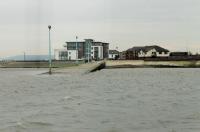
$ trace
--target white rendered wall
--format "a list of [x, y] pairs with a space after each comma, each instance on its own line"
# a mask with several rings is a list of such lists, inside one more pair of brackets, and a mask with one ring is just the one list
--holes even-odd
[[57, 60], [61, 60], [60, 55], [59, 57], [60, 52], [64, 52], [62, 51], [66, 52], [68, 50], [66, 49], [55, 49], [54, 52], [54, 59]]
[[115, 59], [116, 56], [118, 56], [118, 54], [109, 54], [109, 59]]
[[100, 46], [99, 48], [100, 52], [99, 55], [100, 57], [98, 58], [103, 59], [104, 59], [103, 56], [103, 46]]
[[68, 60], [76, 60], [77, 58], [77, 50], [68, 50]]
[[154, 49], [151, 49], [153, 50], [148, 50], [150, 51], [146, 52], [145, 57], [152, 57], [153, 53], [152, 55], [152, 52], [158, 52]]
[[55, 60], [59, 60], [59, 50], [57, 49], [55, 50], [54, 51], [54, 58]]
[[138, 53], [138, 57], [145, 57], [146, 53], [145, 55], [145, 52], [141, 51]]
[[161, 54], [158, 52], [157, 51], [157, 56], [160, 57], [169, 57], [170, 56], [170, 52], [169, 51], [166, 55], [163, 51]]
[[157, 57], [166, 57], [170, 56], [170, 52], [169, 51], [166, 55], [163, 51], [161, 54], [154, 49], [153, 49], [149, 51], [145, 53], [146, 52], [141, 51], [138, 53], [138, 57], [152, 57], [153, 53], [152, 55], [152, 52], [156, 52]]
[[99, 59], [103, 59], [103, 46], [96, 46], [92, 46], [91, 52], [93, 53], [91, 55], [94, 59], [94, 49], [97, 47], [98, 49], [98, 57]]

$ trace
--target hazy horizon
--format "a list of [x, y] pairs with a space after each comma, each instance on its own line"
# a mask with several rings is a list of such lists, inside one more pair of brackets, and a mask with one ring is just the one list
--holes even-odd
[[48, 54], [48, 24], [52, 25], [52, 50], [62, 48], [66, 41], [75, 41], [75, 36], [78, 36], [80, 41], [86, 38], [90, 38], [96, 41], [101, 41], [110, 43], [110, 49], [114, 49], [118, 46], [120, 51], [136, 46], [149, 45], [159, 45], [172, 51], [184, 51], [191, 50], [193, 53], [200, 52], [200, 38], [199, 36], [200, 18], [199, 14], [200, 10], [200, 0], [171, 0], [167, 1], [161, 0], [86, 0], [58, 0], [60, 1], [52, 0], [20, 0], [14, 1], [12, 0], [2, 1], [0, 7], [0, 13], [2, 18], [0, 24], [0, 35], [1, 33], [0, 42], [1, 47], [0, 50], [0, 58], [6, 56], [19, 55], [25, 52], [30, 55], [35, 54]]

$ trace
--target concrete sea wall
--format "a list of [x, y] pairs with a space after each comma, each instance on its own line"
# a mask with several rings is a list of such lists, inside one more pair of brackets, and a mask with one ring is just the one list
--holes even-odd
[[100, 61], [102, 62], [94, 63], [92, 67], [91, 66], [87, 72], [94, 72], [105, 68], [106, 66], [106, 62], [104, 61]]
[[[26, 62], [22, 61], [1, 61], [0, 64], [0, 68], [48, 68], [49, 66], [49, 62], [47, 61], [24, 61]], [[70, 61], [53, 61], [52, 63], [52, 67], [55, 68], [68, 67], [74, 66], [78, 65], [74, 62]], [[79, 64], [81, 64], [84, 62], [79, 62]]]
[[129, 68], [134, 67], [178, 67], [189, 68], [193, 68], [200, 67], [200, 61], [192, 61], [194, 60], [190, 61], [152, 61], [136, 60], [110, 60], [106, 61], [106, 67], [109, 68], [126, 68], [131, 67]]

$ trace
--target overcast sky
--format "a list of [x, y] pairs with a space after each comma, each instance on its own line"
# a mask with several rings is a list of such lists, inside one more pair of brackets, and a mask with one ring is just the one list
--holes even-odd
[[109, 42], [112, 49], [118, 46], [120, 51], [134, 46], [149, 45], [159, 45], [173, 51], [179, 50], [182, 51], [191, 50], [194, 52], [200, 52], [200, 0], [1, 0], [0, 9], [0, 14], [1, 18], [0, 25], [0, 57], [23, 54], [24, 51], [28, 54], [48, 54], [48, 24], [52, 24], [52, 41], [53, 49], [62, 48], [66, 41], [74, 41], [76, 35], [79, 36], [79, 40], [82, 40], [86, 38], [91, 38], [97, 41]]

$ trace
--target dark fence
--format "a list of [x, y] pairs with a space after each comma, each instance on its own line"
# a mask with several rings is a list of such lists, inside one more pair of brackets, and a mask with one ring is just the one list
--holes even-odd
[[[151, 61], [193, 61], [191, 60], [195, 61], [200, 60], [200, 56], [198, 55], [193, 55], [189, 56], [173, 56], [165, 57], [161, 57], [149, 58], [151, 57], [147, 58], [137, 58], [131, 60], [138, 60]], [[131, 59], [124, 59], [126, 60], [130, 60]]]
[[157, 58], [146, 58], [143, 60], [148, 61], [188, 61], [195, 60], [193, 61], [200, 60], [200, 56], [169, 56], [171, 57], [167, 57], [161, 58], [163, 57]]

